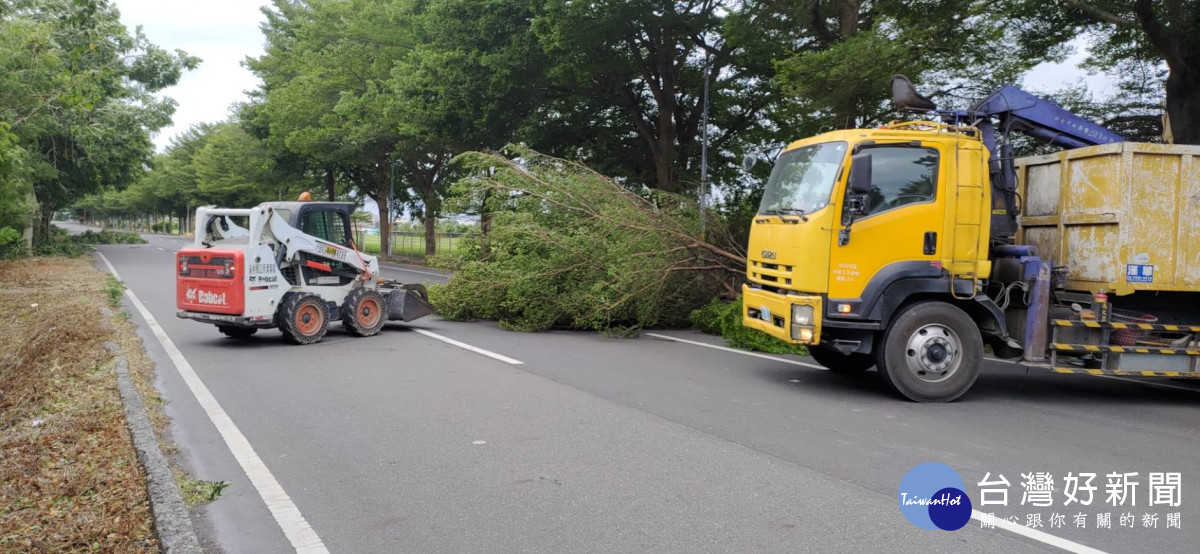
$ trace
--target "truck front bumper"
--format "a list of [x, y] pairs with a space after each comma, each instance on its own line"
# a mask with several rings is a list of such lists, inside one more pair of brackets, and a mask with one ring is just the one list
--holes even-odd
[[181, 310], [177, 312], [177, 317], [185, 319], [190, 319], [202, 322], [225, 326], [247, 328], [256, 328], [271, 327], [275, 326], [273, 319], [265, 316], [251, 317], [232, 315], [205, 313]]
[[[743, 325], [766, 333], [792, 344], [814, 345], [820, 342], [822, 298], [816, 295], [780, 294], [743, 285]], [[811, 314], [807, 319], [809, 324], [797, 323], [794, 318], [794, 307], [807, 307], [799, 310], [801, 317], [811, 308]]]

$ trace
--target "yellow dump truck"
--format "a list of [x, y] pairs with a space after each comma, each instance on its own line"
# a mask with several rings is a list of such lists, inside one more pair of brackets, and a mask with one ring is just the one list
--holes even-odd
[[[987, 344], [995, 355], [1058, 372], [1176, 377], [1200, 377], [1200, 147], [1133, 143], [1016, 88], [1006, 87], [969, 111], [938, 110], [900, 76], [893, 84], [899, 107], [936, 115], [938, 119], [896, 123], [879, 128], [836, 131], [790, 143], [777, 158], [751, 231], [746, 283], [743, 288], [743, 325], [808, 348], [817, 361], [837, 373], [861, 373], [876, 365], [886, 384], [914, 401], [950, 401], [964, 394], [976, 380]], [[1067, 148], [1055, 154], [1016, 159], [1008, 135], [1017, 130]]]

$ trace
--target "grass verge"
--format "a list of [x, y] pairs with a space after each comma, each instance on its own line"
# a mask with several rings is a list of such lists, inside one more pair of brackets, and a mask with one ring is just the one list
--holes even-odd
[[[425, 256], [425, 238], [408, 235], [395, 235], [391, 247], [391, 256], [412, 257], [419, 258]], [[446, 254], [456, 252], [464, 241], [463, 237], [438, 237], [436, 241], [437, 254]], [[362, 238], [362, 251], [374, 255], [378, 255], [380, 251], [380, 237], [376, 235], [369, 235]]]
[[153, 363], [148, 359], [133, 324], [107, 307], [118, 305], [124, 285], [92, 267], [89, 259], [52, 257], [0, 261], [0, 337], [0, 461], [0, 551], [53, 551], [96, 550], [118, 552], [157, 552], [144, 477], [129, 436], [113, 370], [114, 357], [102, 346], [109, 339], [121, 346], [130, 365], [130, 370], [159, 435], [168, 423], [161, 409], [163, 402], [153, 385]]

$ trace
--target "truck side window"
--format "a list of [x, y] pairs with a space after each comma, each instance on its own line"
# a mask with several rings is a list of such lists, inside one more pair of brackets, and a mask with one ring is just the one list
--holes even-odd
[[315, 236], [323, 240], [344, 246], [348, 244], [345, 229], [345, 218], [342, 213], [331, 211], [308, 210], [304, 213], [301, 220], [300, 230], [304, 233]]
[[879, 213], [909, 204], [933, 201], [936, 196], [937, 173], [939, 164], [939, 155], [937, 149], [906, 146], [870, 148], [872, 159], [872, 184], [868, 215]]

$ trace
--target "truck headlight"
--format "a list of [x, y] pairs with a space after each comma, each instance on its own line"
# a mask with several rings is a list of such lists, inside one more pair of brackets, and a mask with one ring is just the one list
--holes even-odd
[[809, 305], [792, 305], [792, 321], [793, 325], [802, 326], [813, 326], [813, 306]]
[[808, 343], [812, 343], [814, 336], [814, 330], [812, 327], [802, 326], [793, 326], [791, 335], [793, 339]]

